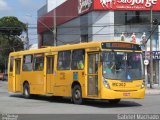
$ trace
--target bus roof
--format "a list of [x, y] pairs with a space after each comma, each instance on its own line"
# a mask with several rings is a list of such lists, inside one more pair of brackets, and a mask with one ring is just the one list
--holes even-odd
[[[101, 44], [105, 42], [108, 43], [116, 43], [114, 42], [123, 43], [127, 43], [134, 44], [130, 42], [118, 41], [112, 40], [108, 40], [106, 41], [95, 41], [84, 43], [73, 44], [69, 44], [58, 46], [51, 46], [44, 48], [37, 49], [31, 50], [27, 50], [15, 52], [10, 53], [10, 56], [15, 56], [29, 54], [33, 54], [33, 53], [35, 54], [48, 52], [61, 51], [67, 50], [78, 49], [91, 48], [95, 47], [97, 48], [101, 48]], [[137, 43], [136, 45], [138, 45]]]

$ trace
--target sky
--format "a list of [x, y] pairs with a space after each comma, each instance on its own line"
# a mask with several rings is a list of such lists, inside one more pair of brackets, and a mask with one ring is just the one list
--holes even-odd
[[30, 44], [38, 43], [37, 42], [37, 38], [38, 40], [37, 35], [37, 10], [42, 7], [42, 6], [46, 4], [46, 0], [0, 0], [0, 18], [1, 18], [5, 16], [15, 16], [21, 21], [24, 23], [28, 23], [29, 25], [29, 36]]

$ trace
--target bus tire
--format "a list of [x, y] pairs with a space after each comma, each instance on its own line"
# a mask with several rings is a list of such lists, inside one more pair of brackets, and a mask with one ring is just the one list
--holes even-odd
[[25, 83], [23, 87], [23, 94], [26, 99], [29, 99], [31, 95], [30, 96], [30, 91], [29, 84], [27, 83]]
[[72, 100], [74, 104], [80, 104], [78, 105], [82, 104], [82, 94], [81, 87], [79, 85], [75, 85], [72, 90]]
[[118, 104], [120, 101], [120, 99], [112, 99], [114, 100], [109, 100], [108, 99], [109, 103], [114, 104]]

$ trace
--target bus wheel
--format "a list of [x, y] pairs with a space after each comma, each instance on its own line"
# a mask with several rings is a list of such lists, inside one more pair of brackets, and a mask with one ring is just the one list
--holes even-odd
[[72, 100], [74, 104], [82, 104], [82, 94], [81, 87], [79, 85], [75, 85], [72, 90]]
[[114, 100], [109, 100], [109, 103], [114, 104], [118, 104], [120, 101], [120, 99], [112, 99]]
[[28, 99], [29, 97], [30, 99], [30, 93], [29, 84], [27, 83], [25, 83], [23, 87], [23, 93], [24, 97]]

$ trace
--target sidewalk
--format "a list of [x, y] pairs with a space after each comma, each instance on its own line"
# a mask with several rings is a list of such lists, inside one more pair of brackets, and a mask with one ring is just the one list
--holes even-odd
[[146, 88], [146, 95], [160, 95], [160, 88], [157, 84], [153, 85], [153, 86], [152, 90], [149, 86], [151, 85], [148, 84]]

